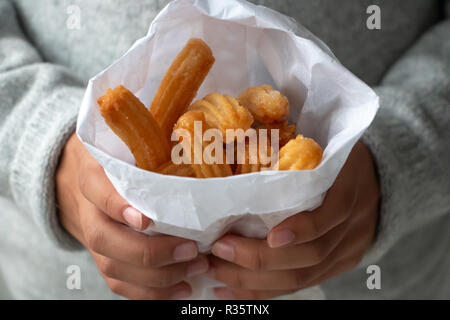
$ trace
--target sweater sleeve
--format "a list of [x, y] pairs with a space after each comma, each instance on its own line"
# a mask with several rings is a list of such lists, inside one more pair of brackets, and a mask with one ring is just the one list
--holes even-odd
[[0, 161], [0, 196], [11, 199], [36, 225], [37, 232], [44, 232], [57, 246], [67, 249], [75, 249], [81, 247], [58, 223], [55, 196], [55, 172], [61, 151], [68, 137], [74, 132], [77, 113], [84, 91], [82, 82], [73, 76], [63, 67], [44, 62], [37, 51], [27, 40], [20, 28], [14, 6], [8, 1], [0, 1]]
[[387, 73], [380, 86], [375, 89], [380, 98], [380, 109], [373, 123], [362, 139], [371, 150], [376, 161], [381, 187], [381, 195], [380, 214], [377, 237], [373, 246], [366, 254], [360, 265], [366, 265], [377, 262], [403, 236], [418, 229], [422, 226], [450, 214], [450, 43], [450, 19], [446, 19], [434, 27], [421, 37], [415, 45]]

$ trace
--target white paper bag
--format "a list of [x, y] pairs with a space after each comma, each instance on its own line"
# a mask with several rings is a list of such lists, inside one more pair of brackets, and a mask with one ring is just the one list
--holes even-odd
[[[290, 18], [267, 8], [236, 0], [177, 0], [169, 4], [153, 21], [146, 36], [138, 40], [126, 54], [104, 71], [90, 80], [83, 100], [78, 119], [77, 135], [102, 166], [118, 193], [156, 223], [147, 230], [149, 234], [162, 233], [196, 240], [202, 252], [208, 252], [212, 242], [230, 230], [248, 237], [264, 238], [271, 228], [293, 214], [317, 207], [334, 181], [354, 145], [374, 118], [378, 108], [378, 98], [372, 90], [339, 63], [327, 47], [307, 30]], [[123, 84], [136, 95], [148, 107], [171, 62], [191, 37], [201, 38], [211, 47], [216, 61], [199, 91], [196, 100], [213, 91], [236, 96], [247, 87], [268, 83], [288, 96], [291, 106], [290, 122], [296, 123], [299, 133], [315, 139], [324, 150], [322, 163], [314, 170], [297, 171], [261, 172], [224, 178], [200, 179], [165, 176], [135, 168], [133, 156], [126, 146], [108, 127], [101, 116], [96, 100], [109, 89]], [[196, 279], [195, 297], [212, 298], [211, 293], [201, 289], [208, 285], [203, 279]]]

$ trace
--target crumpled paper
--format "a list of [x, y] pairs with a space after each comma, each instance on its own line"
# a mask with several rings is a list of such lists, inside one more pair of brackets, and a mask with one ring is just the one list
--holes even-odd
[[[374, 91], [339, 63], [327, 46], [294, 20], [270, 9], [239, 0], [178, 0], [172, 2], [154, 19], [146, 36], [136, 41], [127, 53], [105, 70], [90, 80], [79, 113], [77, 128], [78, 137], [104, 169], [115, 188], [128, 202], [156, 223], [145, 232], [149, 234], [162, 233], [195, 240], [202, 252], [207, 252], [214, 241], [227, 232], [238, 233], [248, 237], [264, 238], [271, 228], [295, 213], [313, 209], [320, 205], [326, 192], [333, 183], [354, 145], [372, 121], [379, 107], [378, 98]], [[135, 167], [133, 156], [126, 146], [108, 127], [101, 116], [96, 100], [109, 89], [123, 84], [148, 107], [167, 69], [177, 54], [191, 37], [201, 38], [211, 47], [216, 61], [199, 91], [197, 99], [213, 91], [236, 96], [247, 87], [267, 83], [284, 93], [289, 99], [291, 106], [290, 122], [296, 123], [299, 133], [315, 139], [324, 150], [322, 163], [315, 170], [299, 171], [261, 172], [224, 178], [202, 179], [172, 177], [145, 171]], [[200, 277], [192, 282], [196, 298], [213, 298], [212, 293], [205, 288], [213, 284]]]

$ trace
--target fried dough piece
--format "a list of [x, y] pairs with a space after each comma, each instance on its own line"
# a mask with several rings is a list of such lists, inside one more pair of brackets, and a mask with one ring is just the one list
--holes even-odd
[[296, 126], [292, 124], [288, 124], [288, 120], [284, 120], [280, 121], [268, 124], [269, 123], [264, 123], [258, 126], [257, 130], [263, 129], [267, 129], [268, 138], [270, 141], [271, 137], [271, 130], [276, 129], [280, 130], [279, 131], [279, 146], [280, 148], [284, 146], [287, 142], [296, 137]]
[[164, 133], [166, 139], [170, 139], [174, 125], [179, 117], [186, 111], [215, 61], [211, 49], [202, 39], [191, 38], [172, 63], [163, 79], [151, 105], [150, 110]]
[[107, 124], [122, 141], [124, 141], [132, 153], [135, 159], [137, 167], [147, 170], [153, 170], [170, 159], [170, 148], [168, 142], [156, 121], [148, 110], [139, 100], [135, 95], [123, 86], [119, 86], [114, 89], [108, 89], [105, 95], [98, 99], [101, 114]]
[[159, 167], [155, 170], [155, 172], [166, 175], [171, 175], [181, 177], [195, 177], [195, 173], [191, 165], [182, 163], [180, 164], [176, 164], [171, 161], [169, 161]]
[[[245, 144], [245, 150], [244, 159], [238, 162], [235, 174], [241, 174], [257, 172], [269, 167], [271, 163], [263, 164], [261, 160], [261, 153], [265, 152], [268, 159], [273, 151], [271, 148], [269, 139], [266, 142], [265, 150], [262, 149], [261, 141], [256, 145], [255, 145], [253, 150], [251, 147], [251, 143], [247, 141]], [[242, 161], [244, 163], [238, 163]], [[239, 157], [236, 158], [239, 159]]]
[[[206, 122], [204, 113], [200, 111], [188, 111], [179, 118], [174, 128], [176, 135], [180, 137], [178, 129], [185, 129], [191, 135], [191, 142], [190, 146], [192, 166], [193, 169], [197, 178], [227, 177], [232, 175], [232, 173], [230, 165], [225, 163], [221, 164], [213, 163], [209, 164], [204, 161], [203, 156], [204, 150], [207, 144], [203, 140], [203, 133], [209, 128]], [[202, 125], [202, 130], [195, 130], [195, 122], [200, 122]], [[195, 150], [196, 145], [200, 146], [199, 150]]]
[[244, 131], [251, 127], [253, 121], [253, 117], [249, 111], [238, 103], [236, 99], [228, 95], [222, 95], [218, 93], [211, 93], [202, 99], [195, 102], [189, 107], [189, 110], [196, 110], [204, 113], [206, 122], [210, 127], [218, 129], [221, 133], [226, 143], [230, 143], [229, 139], [226, 139], [226, 129], [243, 129]]
[[274, 89], [269, 85], [265, 84], [260, 86], [251, 87], [239, 95], [238, 100], [240, 104], [248, 109], [256, 120], [257, 121], [265, 123], [271, 123], [281, 121], [283, 117], [289, 114], [289, 102], [286, 96]]
[[285, 146], [280, 149], [279, 155], [278, 166], [278, 170], [311, 170], [317, 167], [320, 163], [322, 159], [322, 149], [314, 140], [310, 138], [306, 138], [301, 135], [297, 135], [295, 139], [289, 141]]

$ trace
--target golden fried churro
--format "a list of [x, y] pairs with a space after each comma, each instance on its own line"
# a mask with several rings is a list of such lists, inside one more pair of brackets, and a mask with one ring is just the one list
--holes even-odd
[[295, 138], [296, 136], [295, 132], [296, 130], [296, 126], [292, 124], [288, 124], [288, 120], [283, 120], [281, 121], [275, 122], [268, 124], [269, 123], [264, 123], [258, 126], [257, 128], [258, 132], [261, 129], [267, 129], [268, 138], [270, 141], [271, 137], [271, 130], [274, 129], [278, 129], [279, 131], [279, 146], [280, 148], [284, 146], [288, 141]]
[[187, 44], [177, 56], [169, 68], [161, 83], [152, 103], [150, 110], [163, 131], [166, 138], [170, 140], [173, 127], [177, 120], [188, 108], [213, 64], [215, 60], [209, 47], [206, 43], [199, 39], [194, 38], [189, 40]]
[[311, 170], [318, 166], [322, 159], [322, 149], [314, 140], [310, 138], [306, 138], [301, 135], [297, 135], [295, 139], [289, 141], [285, 146], [280, 149], [279, 155], [278, 166], [278, 170]]
[[267, 123], [271, 123], [279, 121], [284, 117], [289, 114], [289, 102], [286, 96], [275, 90], [270, 85], [264, 84], [266, 85], [257, 86], [249, 88], [238, 96], [239, 103], [250, 111], [257, 121]]
[[[216, 93], [212, 93], [202, 99], [195, 102], [189, 107], [189, 110], [196, 110], [204, 112], [206, 123], [211, 127], [220, 130], [223, 137], [226, 137], [226, 129], [240, 129], [247, 130], [253, 124], [253, 118], [251, 114], [247, 109], [240, 105], [236, 99], [230, 96]], [[225, 139], [226, 143], [233, 142]]]
[[181, 177], [195, 177], [195, 173], [191, 165], [182, 163], [180, 164], [176, 164], [171, 161], [169, 161], [156, 169], [155, 172], [166, 175], [171, 175]]
[[[204, 113], [200, 111], [188, 111], [179, 118], [174, 128], [175, 134], [179, 137], [181, 137], [179, 129], [185, 129], [191, 136], [190, 150], [191, 154], [191, 164], [197, 178], [203, 178], [222, 177], [231, 176], [232, 174], [231, 168], [229, 164], [226, 164], [222, 156], [222, 164], [214, 162], [208, 163], [203, 159], [205, 146], [206, 147], [207, 143], [203, 141], [203, 134], [209, 127], [206, 122]], [[196, 125], [201, 124], [201, 130], [196, 130]], [[196, 151], [196, 145], [201, 146]]]
[[105, 95], [98, 99], [101, 113], [107, 124], [128, 147], [132, 153], [139, 168], [147, 170], [153, 170], [170, 159], [170, 150], [167, 139], [163, 134], [159, 126], [147, 108], [143, 105], [135, 95], [123, 86], [119, 86], [114, 89], [108, 89]]
[[245, 142], [245, 152], [243, 161], [239, 159], [239, 154], [237, 157], [238, 164], [234, 174], [242, 174], [255, 172], [259, 172], [264, 168], [269, 168], [270, 162], [266, 164], [262, 164], [261, 158], [261, 154], [266, 153], [266, 159], [269, 159], [272, 152], [269, 139], [267, 140], [266, 149], [262, 150], [261, 140], [257, 145], [253, 143], [253, 149], [251, 148], [252, 142]]

